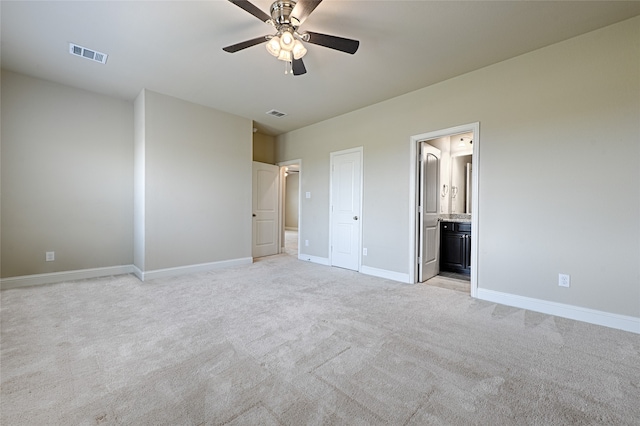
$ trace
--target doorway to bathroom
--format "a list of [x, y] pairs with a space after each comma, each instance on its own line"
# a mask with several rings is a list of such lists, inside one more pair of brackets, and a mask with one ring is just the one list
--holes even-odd
[[413, 283], [425, 282], [436, 285], [465, 291], [475, 297], [477, 290], [478, 221], [479, 123], [464, 125], [418, 135], [411, 137], [411, 184], [410, 199], [411, 207], [410, 278]]

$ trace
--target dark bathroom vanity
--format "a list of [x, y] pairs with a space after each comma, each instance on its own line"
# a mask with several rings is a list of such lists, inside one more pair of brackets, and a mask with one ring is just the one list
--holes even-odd
[[442, 221], [440, 224], [440, 270], [443, 271], [470, 274], [471, 252], [471, 222], [462, 222]]

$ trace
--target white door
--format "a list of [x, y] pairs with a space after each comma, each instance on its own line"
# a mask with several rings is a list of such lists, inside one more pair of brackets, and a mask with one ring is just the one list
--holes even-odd
[[353, 270], [359, 270], [360, 253], [361, 213], [361, 173], [362, 153], [361, 149], [331, 153], [331, 244], [330, 265]]
[[419, 243], [419, 282], [423, 282], [437, 275], [439, 271], [438, 258], [439, 243], [438, 238], [439, 186], [439, 178], [440, 150], [424, 142], [420, 142], [419, 159], [419, 180], [418, 185], [419, 193], [418, 219], [420, 224]]
[[252, 257], [259, 257], [277, 254], [279, 245], [278, 242], [279, 200], [278, 196], [279, 178], [279, 166], [256, 162], [253, 162], [253, 192], [252, 197], [253, 215], [252, 238]]

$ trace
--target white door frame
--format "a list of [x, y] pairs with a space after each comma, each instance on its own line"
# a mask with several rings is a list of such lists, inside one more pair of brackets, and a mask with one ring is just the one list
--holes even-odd
[[301, 221], [302, 217], [301, 213], [302, 207], [302, 177], [301, 179], [302, 171], [302, 159], [296, 159], [277, 163], [280, 168], [281, 186], [279, 204], [280, 202], [279, 233], [282, 242], [281, 245], [280, 252], [284, 252], [284, 243], [285, 239], [283, 234], [285, 229], [285, 200], [286, 180], [284, 175], [286, 166], [293, 165], [299, 165], [298, 180], [298, 226], [298, 251], [297, 256], [299, 257], [301, 250], [301, 235], [302, 223]]
[[480, 138], [480, 122], [468, 124], [426, 133], [412, 136], [410, 140], [410, 190], [409, 251], [409, 283], [417, 283], [418, 236], [417, 221], [418, 174], [417, 165], [417, 156], [418, 146], [421, 141], [436, 139], [442, 137], [463, 133], [473, 132], [472, 175], [473, 184], [472, 189], [472, 196], [471, 265], [471, 280], [470, 293], [471, 297], [477, 297], [478, 281], [478, 247], [479, 241], [478, 237], [479, 209], [479, 168], [480, 160], [479, 152]]
[[358, 250], [358, 273], [361, 269], [362, 265], [362, 239], [363, 193], [363, 173], [364, 169], [363, 158], [363, 146], [354, 148], [332, 152], [330, 154], [329, 177], [330, 175], [329, 190], [329, 216], [330, 220], [329, 227], [329, 243], [328, 247], [329, 259], [329, 265], [332, 265], [332, 250], [333, 226], [334, 216], [332, 211], [333, 191], [333, 176], [332, 169], [334, 162], [334, 157], [340, 155], [352, 153], [359, 153], [360, 159], [360, 195], [359, 204], [360, 216], [358, 221], [358, 225], [359, 238], [357, 250]]

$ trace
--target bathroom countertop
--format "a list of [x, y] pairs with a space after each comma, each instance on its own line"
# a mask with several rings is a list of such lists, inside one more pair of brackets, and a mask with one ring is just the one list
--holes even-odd
[[439, 221], [444, 222], [452, 222], [471, 223], [471, 215], [469, 214], [443, 214], [439, 216]]

